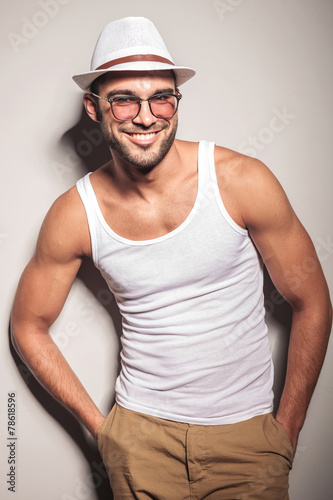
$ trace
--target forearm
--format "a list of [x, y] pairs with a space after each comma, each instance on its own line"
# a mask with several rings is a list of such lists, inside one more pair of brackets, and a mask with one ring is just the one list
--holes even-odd
[[326, 307], [322, 306], [316, 310], [294, 310], [293, 319], [288, 354], [287, 370], [285, 384], [276, 417], [286, 430], [290, 438], [295, 450], [299, 432], [303, 426], [309, 404], [319, 376], [324, 360], [331, 328], [331, 310], [328, 303]]
[[48, 333], [44, 332], [36, 332], [30, 333], [21, 331], [19, 335], [15, 335], [15, 328], [12, 328], [12, 334], [13, 344], [21, 358], [44, 388], [56, 399], [66, 407], [91, 433], [95, 437], [99, 426], [104, 421], [104, 417], [92, 400], [60, 351]]

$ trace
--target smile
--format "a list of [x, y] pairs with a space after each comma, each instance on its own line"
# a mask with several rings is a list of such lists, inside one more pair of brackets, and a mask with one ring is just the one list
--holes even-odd
[[156, 134], [156, 132], [152, 133], [142, 134], [130, 134], [133, 138], [141, 141], [146, 140], [152, 139]]
[[147, 146], [154, 143], [156, 141], [160, 131], [154, 131], [156, 132], [138, 133], [126, 132], [126, 134], [131, 141], [133, 143], [138, 145]]

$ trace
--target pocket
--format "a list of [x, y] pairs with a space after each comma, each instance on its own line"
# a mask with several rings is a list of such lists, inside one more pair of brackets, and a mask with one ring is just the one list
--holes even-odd
[[106, 435], [109, 435], [112, 425], [116, 411], [116, 403], [115, 403], [106, 418], [103, 422], [98, 429], [96, 437], [97, 445], [98, 448], [101, 454], [102, 445]]
[[[277, 452], [281, 455], [286, 457], [289, 461], [292, 466], [294, 457], [294, 453], [292, 445], [289, 437], [287, 433], [283, 427], [275, 418], [271, 413], [270, 416], [270, 421], [275, 431], [276, 435], [274, 440], [274, 444]], [[272, 440], [272, 436], [271, 437]]]
[[100, 438], [100, 436], [102, 429], [106, 423], [107, 417], [105, 419], [100, 426], [97, 431], [96, 438], [97, 445], [99, 446]]

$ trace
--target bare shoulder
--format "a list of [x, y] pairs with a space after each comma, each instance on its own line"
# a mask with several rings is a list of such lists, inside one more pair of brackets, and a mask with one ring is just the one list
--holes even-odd
[[90, 255], [90, 241], [88, 225], [85, 210], [77, 190], [75, 186], [70, 189], [58, 197], [52, 205], [47, 214], [42, 225], [38, 241], [38, 248], [42, 250], [46, 253], [62, 259], [86, 255]]
[[215, 164], [218, 183], [221, 195], [227, 209], [230, 207], [231, 215], [238, 219], [235, 221], [243, 227], [250, 229], [262, 224], [280, 220], [285, 222], [287, 218], [291, 217], [293, 213], [287, 197], [279, 181], [267, 166], [259, 160], [222, 147], [215, 147]]
[[215, 146], [215, 164], [218, 181], [221, 182], [227, 183], [228, 186], [237, 188], [237, 185], [244, 187], [244, 183], [249, 185], [253, 184], [254, 188], [259, 183], [272, 181], [276, 179], [268, 167], [264, 163], [257, 159], [220, 146]]
[[76, 221], [81, 218], [84, 213], [84, 208], [82, 203], [78, 192], [76, 186], [74, 186], [62, 194], [55, 200], [50, 209], [49, 212], [53, 217], [61, 217], [66, 214], [69, 216], [70, 221], [73, 217]]

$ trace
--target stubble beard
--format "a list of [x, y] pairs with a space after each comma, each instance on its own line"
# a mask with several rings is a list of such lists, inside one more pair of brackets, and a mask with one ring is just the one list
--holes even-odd
[[[122, 142], [112, 133], [103, 119], [101, 121], [101, 128], [104, 139], [111, 150], [115, 152], [128, 163], [142, 173], [148, 173], [160, 163], [165, 157], [169, 151], [175, 139], [178, 125], [178, 118], [177, 115], [174, 124], [170, 132], [161, 143], [159, 149], [154, 151], [154, 144], [140, 146], [141, 151], [137, 153], [131, 150], [127, 145]], [[140, 130], [135, 132], [140, 133]]]

